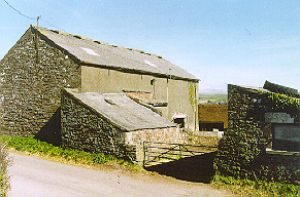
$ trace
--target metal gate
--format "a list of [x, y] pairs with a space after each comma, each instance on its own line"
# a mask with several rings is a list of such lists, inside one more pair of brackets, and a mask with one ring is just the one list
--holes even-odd
[[164, 163], [177, 160], [182, 158], [195, 156], [207, 153], [215, 152], [218, 148], [215, 146], [204, 146], [200, 145], [184, 144], [173, 143], [151, 142], [143, 142], [143, 149], [144, 153], [143, 166], [145, 167]]

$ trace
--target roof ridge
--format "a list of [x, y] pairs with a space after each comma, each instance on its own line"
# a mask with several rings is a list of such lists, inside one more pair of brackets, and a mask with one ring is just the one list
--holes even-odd
[[[48, 40], [57, 47], [69, 53], [74, 59], [80, 63], [91, 66], [110, 67], [113, 69], [124, 70], [130, 72], [134, 71], [142, 74], [146, 74], [173, 79], [193, 81], [198, 81], [200, 80], [188, 72], [184, 69], [157, 55], [143, 51], [143, 50], [124, 47], [111, 44], [91, 39], [90, 38], [62, 31], [50, 29], [43, 27], [31, 25], [32, 31], [37, 32], [46, 39]], [[104, 55], [102, 57], [98, 54]]]
[[[159, 59], [163, 59], [163, 57], [154, 53], [146, 52], [143, 50], [135, 48], [126, 47], [118, 45], [112, 44], [102, 41], [91, 39], [91, 38], [80, 35], [67, 32], [60, 30], [53, 29], [49, 29], [44, 27], [33, 25], [31, 25], [33, 28], [38, 30], [41, 29], [46, 31], [50, 31], [54, 33], [67, 36], [71, 36], [75, 38], [85, 40], [98, 44], [103, 44], [109, 46], [121, 48], [126, 49], [130, 51], [134, 51], [138, 52], [142, 54], [150, 55], [151, 56], [155, 56]], [[41, 31], [40, 33], [42, 33]]]

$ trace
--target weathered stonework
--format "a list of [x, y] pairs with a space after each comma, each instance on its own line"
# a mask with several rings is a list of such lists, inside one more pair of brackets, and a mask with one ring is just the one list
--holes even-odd
[[108, 154], [113, 154], [119, 157], [125, 157], [129, 154], [125, 151], [130, 148], [130, 146], [126, 147], [124, 142], [124, 131], [123, 131], [115, 125], [110, 122], [104, 117], [97, 113], [92, 109], [86, 106], [78, 100], [65, 92], [63, 92], [61, 106], [61, 116], [62, 138], [62, 146], [67, 147], [74, 148], [92, 152], [100, 152]]
[[135, 131], [126, 132], [125, 135], [125, 143], [128, 144], [141, 144], [145, 141], [149, 142], [153, 142], [174, 143], [182, 143], [186, 142], [187, 138], [187, 134], [182, 132], [179, 128], [159, 128], [155, 129], [146, 129]]
[[215, 160], [216, 167], [219, 173], [236, 177], [251, 178], [263, 178], [271, 180], [295, 183], [299, 183], [300, 179], [299, 160], [299, 155], [292, 154], [288, 156], [271, 154], [267, 152], [267, 148], [271, 147], [272, 137], [271, 123], [265, 122], [265, 113], [277, 113], [282, 112], [291, 114], [296, 120], [299, 110], [297, 101], [282, 95], [278, 95], [279, 99], [275, 99], [276, 95], [269, 92], [258, 89], [254, 89], [231, 85], [228, 86], [229, 127], [220, 141], [218, 154]]
[[[44, 130], [53, 130], [50, 132], [59, 132], [59, 122], [56, 122], [60, 119], [54, 116], [59, 116], [60, 98], [60, 92], [62, 87], [78, 87], [80, 84], [80, 74], [79, 65], [61, 51], [44, 40], [38, 37], [38, 54], [36, 50], [36, 39], [33, 28], [29, 28], [21, 38], [9, 51], [0, 63], [0, 70], [1, 76], [0, 80], [1, 116], [0, 118], [1, 132], [17, 135], [31, 135]], [[55, 121], [50, 124], [46, 124], [50, 121]]]
[[136, 149], [136, 153], [135, 157], [137, 162], [141, 164], [143, 164], [142, 163], [144, 159], [144, 151], [143, 142], [152, 142], [173, 143], [186, 143], [188, 138], [188, 137], [187, 133], [183, 132], [178, 128], [159, 128], [155, 129], [146, 129], [135, 131], [126, 132], [124, 133], [125, 135], [124, 140], [125, 138], [125, 144], [133, 145]]

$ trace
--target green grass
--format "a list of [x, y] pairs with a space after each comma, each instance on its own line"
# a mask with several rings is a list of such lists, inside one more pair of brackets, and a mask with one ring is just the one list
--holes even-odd
[[71, 149], [67, 149], [60, 147], [35, 139], [32, 137], [20, 137], [14, 136], [0, 135], [0, 142], [4, 143], [8, 147], [18, 151], [25, 152], [31, 154], [38, 155], [55, 159], [74, 162], [74, 163], [90, 165], [95, 165], [109, 163], [115, 163], [133, 167], [135, 165], [121, 159], [117, 159], [115, 156], [98, 153], [92, 153], [79, 150]]
[[199, 96], [199, 100], [201, 101], [205, 101], [213, 103], [227, 103], [228, 100], [227, 95], [228, 94], [200, 94]]
[[289, 184], [273, 182], [264, 181], [264, 180], [253, 181], [246, 179], [236, 179], [232, 177], [228, 177], [216, 175], [213, 180], [212, 183], [216, 187], [229, 190], [236, 194], [240, 196], [246, 196], [269, 197], [293, 197], [300, 196], [300, 186], [298, 185]]

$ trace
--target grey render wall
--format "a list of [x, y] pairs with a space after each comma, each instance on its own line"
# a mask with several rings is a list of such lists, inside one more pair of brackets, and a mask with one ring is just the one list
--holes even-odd
[[[36, 64], [36, 59], [35, 36], [30, 27], [26, 32], [9, 51], [0, 63], [1, 82], [0, 87], [1, 109], [0, 126], [1, 124], [1, 132], [18, 135], [29, 135], [34, 134], [50, 126], [50, 130], [57, 132], [54, 127], [58, 126], [60, 101], [60, 92], [62, 87], [78, 87], [80, 84], [80, 72], [79, 65], [72, 60], [60, 50], [52, 46], [46, 41], [39, 37], [38, 42], [38, 64]], [[47, 125], [48, 120], [56, 122]]]
[[131, 73], [127, 73], [120, 71], [87, 66], [81, 65], [81, 91], [86, 92], [95, 91], [103, 93], [119, 93], [125, 91], [138, 91], [148, 93], [151, 102], [168, 102], [168, 107], [161, 109], [163, 116], [171, 120], [175, 113], [183, 113], [187, 115], [187, 125], [186, 129], [193, 131], [198, 130], [198, 106], [197, 96], [198, 94], [198, 83], [192, 81], [178, 80], [155, 77], [156, 76], [137, 74]]
[[100, 152], [108, 154], [112, 154], [123, 158], [130, 157], [131, 159], [135, 159], [135, 146], [125, 145], [125, 135], [126, 131], [124, 131], [119, 128], [107, 119], [93, 109], [87, 106], [79, 100], [70, 94], [65, 91], [64, 90], [62, 94], [61, 111], [62, 144], [65, 148], [66, 147], [74, 148], [92, 152]]

